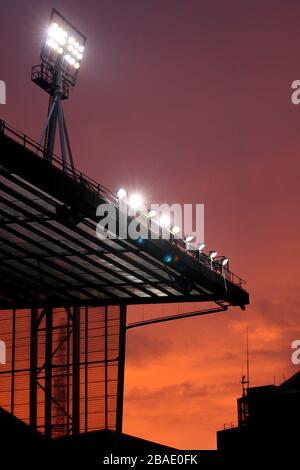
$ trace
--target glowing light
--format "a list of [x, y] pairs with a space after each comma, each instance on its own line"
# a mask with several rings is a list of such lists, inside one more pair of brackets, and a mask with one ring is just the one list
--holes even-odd
[[[85, 40], [84, 36], [56, 11], [53, 9], [51, 20], [46, 30], [46, 36], [43, 50], [42, 51], [42, 60], [52, 67], [62, 67], [67, 74], [63, 79], [75, 86], [77, 71], [80, 67], [84, 54], [83, 55]], [[61, 56], [65, 59], [61, 64], [60, 56]]]
[[137, 209], [141, 208], [143, 204], [143, 199], [141, 195], [137, 194], [133, 194], [130, 198], [129, 203], [130, 204], [132, 208]]
[[49, 47], [53, 47], [54, 42], [53, 39], [48, 39], [46, 43]]
[[172, 234], [175, 235], [179, 234], [180, 232], [180, 227], [178, 226], [173, 226], [171, 230]]
[[202, 251], [205, 247], [205, 243], [200, 243], [198, 249], [200, 254]]
[[60, 35], [57, 30], [50, 29], [48, 32], [48, 36], [49, 36], [56, 40], [57, 41], [59, 41], [61, 37], [60, 36]]
[[118, 198], [121, 199], [126, 197], [127, 193], [127, 191], [125, 189], [121, 188], [120, 188], [117, 193]]
[[228, 264], [229, 260], [228, 258], [224, 257], [222, 261], [222, 266], [226, 266]]
[[218, 254], [217, 251], [213, 250], [212, 249], [209, 253], [209, 256], [212, 261], [217, 255]]
[[159, 220], [161, 226], [165, 227], [170, 225], [170, 219], [169, 215], [165, 214], [162, 214]]
[[194, 236], [192, 235], [187, 235], [185, 238], [185, 242], [187, 243], [193, 240], [194, 238]]
[[156, 216], [156, 211], [154, 210], [150, 210], [148, 213], [149, 218], [152, 218]]
[[172, 255], [168, 254], [166, 255], [165, 255], [163, 259], [165, 261], [163, 262], [170, 263], [173, 259]]

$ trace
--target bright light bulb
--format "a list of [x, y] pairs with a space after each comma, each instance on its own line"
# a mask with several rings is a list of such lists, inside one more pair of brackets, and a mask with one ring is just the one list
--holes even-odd
[[63, 48], [60, 47], [58, 50], [58, 53], [61, 54], [63, 53]]
[[224, 257], [226, 258], [223, 258], [222, 263], [223, 266], [226, 266], [227, 265], [229, 261], [228, 258]]
[[83, 57], [83, 54], [79, 53], [78, 52], [77, 57], [80, 61]]
[[71, 51], [73, 50], [73, 45], [69, 44], [67, 48], [70, 52]]
[[194, 236], [192, 235], [187, 235], [185, 238], [185, 240], [187, 243], [193, 240], [194, 238]]
[[58, 48], [58, 44], [54, 42], [53, 43], [52, 48], [55, 50], [59, 49]]
[[59, 29], [57, 28], [59, 27], [57, 23], [53, 23], [51, 26], [51, 28], [55, 29]]
[[59, 30], [55, 30], [51, 28], [50, 28], [48, 32], [48, 36], [49, 36], [56, 40], [60, 40], [60, 35], [58, 31]]
[[79, 49], [80, 54], [81, 53], [84, 52], [84, 48], [85, 50], [84, 46], [80, 46]]
[[169, 215], [165, 214], [162, 214], [159, 220], [161, 226], [162, 225], [164, 227], [168, 226], [170, 223], [170, 219]]
[[201, 253], [201, 252], [205, 247], [205, 243], [200, 243], [198, 249], [200, 253]]
[[78, 69], [80, 66], [80, 65], [77, 61], [77, 63], [75, 63], [74, 67], [76, 68], [74, 69]]
[[180, 233], [180, 227], [178, 226], [173, 226], [171, 230], [171, 231], [173, 235], [178, 235], [176, 234]]
[[133, 194], [131, 197], [129, 202], [131, 206], [135, 209], [140, 209], [143, 204], [143, 199], [141, 195], [137, 194]]
[[71, 65], [74, 65], [75, 63], [75, 59], [74, 58], [70, 58], [70, 61], [69, 61]]
[[121, 199], [125, 197], [126, 197], [127, 193], [127, 191], [125, 189], [121, 188], [120, 188], [117, 193], [118, 198]]
[[79, 48], [79, 44], [80, 43], [76, 42], [74, 43], [74, 47], [78, 49]]
[[148, 213], [149, 218], [151, 218], [155, 217], [156, 213], [156, 211], [154, 210], [150, 210]]
[[213, 250], [209, 252], [209, 256], [211, 260], [217, 256], [217, 251]]

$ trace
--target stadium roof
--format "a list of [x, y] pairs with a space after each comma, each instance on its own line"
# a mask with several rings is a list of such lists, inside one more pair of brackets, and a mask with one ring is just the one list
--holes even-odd
[[[56, 157], [50, 162], [42, 157], [44, 149], [26, 136], [0, 120], [0, 309], [50, 306], [57, 307], [72, 305], [137, 304], [179, 302], [214, 301], [244, 307], [249, 301], [249, 297], [243, 286], [243, 281], [227, 270], [225, 279], [221, 273], [211, 269], [209, 258], [205, 254], [197, 259], [192, 252], [187, 252], [182, 240], [146, 240], [143, 244], [129, 239], [101, 240], [95, 236], [98, 221], [96, 210], [100, 203], [107, 202], [117, 205], [117, 197], [105, 188], [64, 164]], [[168, 263], [164, 261], [166, 253], [172, 255], [176, 262]]]

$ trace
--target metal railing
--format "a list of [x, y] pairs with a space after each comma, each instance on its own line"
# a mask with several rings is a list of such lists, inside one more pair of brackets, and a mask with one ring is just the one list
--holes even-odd
[[[122, 211], [118, 196], [107, 188], [73, 167], [68, 163], [63, 161], [53, 153], [51, 160], [47, 160], [53, 165], [83, 186], [94, 192], [100, 197]], [[194, 258], [203, 265], [222, 276], [226, 280], [240, 287], [241, 287], [247, 282], [235, 274], [228, 269], [222, 269], [222, 265], [217, 261], [211, 262], [209, 256], [192, 249], [187, 249], [187, 245], [185, 241], [175, 236], [169, 231], [169, 242], [174, 245], [189, 256]], [[40, 145], [35, 141], [0, 118], [0, 134], [4, 134], [20, 144], [25, 148], [33, 152], [39, 157], [44, 158], [45, 154], [45, 149], [43, 145]], [[139, 219], [145, 227], [160, 238], [164, 238], [163, 233], [164, 229], [155, 221], [145, 214], [141, 213]]]
[[223, 430], [226, 430], [236, 428], [238, 427], [238, 423], [236, 422], [230, 422], [228, 423], [224, 423], [223, 428]]

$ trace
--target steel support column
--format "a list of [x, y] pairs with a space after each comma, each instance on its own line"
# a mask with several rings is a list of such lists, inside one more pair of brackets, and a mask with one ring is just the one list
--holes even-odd
[[35, 430], [37, 426], [37, 379], [38, 369], [37, 371], [38, 363], [38, 309], [31, 309], [31, 324], [30, 347], [30, 401], [29, 420], [30, 426]]
[[126, 337], [126, 314], [127, 308], [126, 304], [120, 304], [120, 321], [119, 344], [118, 372], [118, 379], [117, 402], [116, 427], [116, 433], [117, 437], [122, 433], [123, 411], [123, 402], [124, 388], [125, 366], [125, 359]]
[[73, 310], [73, 371], [72, 394], [72, 407], [73, 429], [73, 435], [79, 434], [80, 430], [80, 310], [78, 307], [74, 307]]
[[104, 314], [105, 318], [104, 327], [104, 340], [105, 338], [104, 345], [104, 352], [105, 356], [104, 357], [105, 379], [105, 429], [108, 429], [108, 308], [109, 307], [105, 306]]
[[14, 408], [15, 388], [15, 349], [16, 329], [16, 311], [17, 310], [13, 309], [12, 324], [12, 356], [11, 363], [12, 361], [11, 378], [11, 414], [14, 414]]
[[53, 311], [51, 308], [47, 308], [45, 313], [46, 317], [46, 332], [45, 355], [45, 434], [47, 437], [51, 437], [52, 425], [52, 345], [53, 323]]

